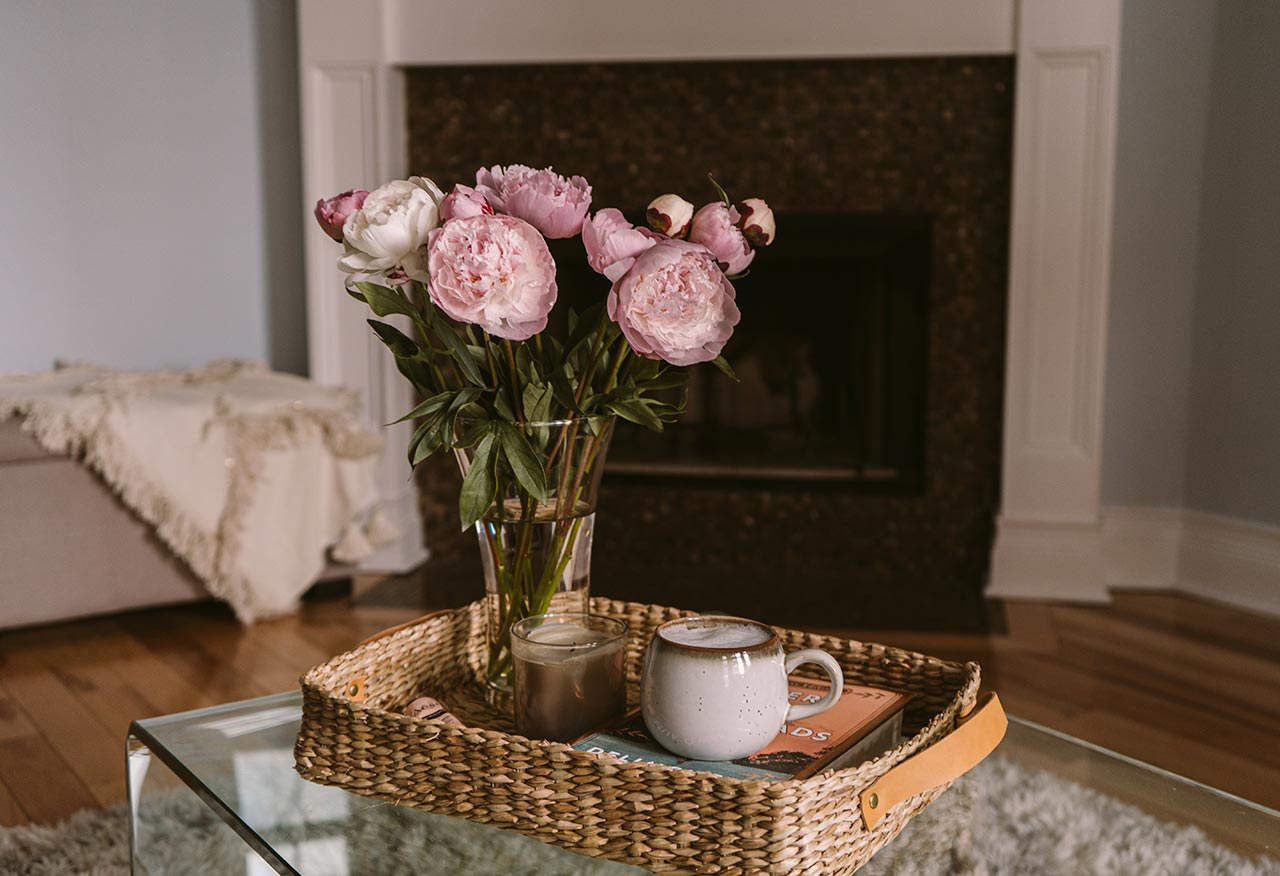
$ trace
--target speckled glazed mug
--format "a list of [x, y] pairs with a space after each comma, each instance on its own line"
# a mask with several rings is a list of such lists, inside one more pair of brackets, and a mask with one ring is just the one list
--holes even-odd
[[[777, 633], [767, 625], [747, 619], [718, 615], [674, 619], [658, 626], [646, 655], [641, 687], [641, 705], [645, 724], [656, 741], [673, 753], [695, 760], [726, 761], [747, 757], [763, 749], [777, 736], [786, 721], [813, 716], [826, 710], [841, 696], [843, 681], [840, 665], [825, 650], [809, 649], [785, 654]], [[790, 704], [787, 675], [805, 662], [820, 665], [831, 679], [831, 690], [816, 703]]]

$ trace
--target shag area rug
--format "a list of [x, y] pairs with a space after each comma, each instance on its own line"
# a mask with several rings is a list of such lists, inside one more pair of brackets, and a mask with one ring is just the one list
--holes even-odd
[[[1212, 876], [1280, 876], [1280, 860], [1244, 857], [1212, 841], [1197, 828], [1162, 822], [1132, 806], [1042, 772], [1029, 770], [994, 756], [958, 782], [859, 872], [864, 876], [936, 876], [940, 874], [1082, 876], [1205, 874]], [[376, 819], [311, 831], [318, 854], [302, 866], [308, 876], [334, 874], [525, 874], [543, 876], [639, 873], [636, 869], [580, 857], [494, 829], [387, 807], [378, 809]], [[129, 849], [125, 809], [82, 811], [59, 825], [10, 828], [0, 832], [0, 873], [30, 876], [120, 876], [129, 872]], [[147, 861], [153, 875], [244, 873], [246, 848], [202, 805], [187, 797], [170, 799], [156, 809], [148, 827], [170, 839], [150, 846], [164, 853]], [[345, 854], [324, 858], [325, 838], [345, 849]]]

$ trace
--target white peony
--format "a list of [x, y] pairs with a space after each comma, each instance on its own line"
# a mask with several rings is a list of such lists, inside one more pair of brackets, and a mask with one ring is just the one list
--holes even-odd
[[433, 181], [422, 177], [412, 177], [408, 180], [392, 181], [371, 192], [359, 209], [348, 216], [342, 229], [346, 252], [339, 261], [339, 267], [347, 273], [360, 274], [384, 273], [395, 277], [402, 273], [409, 278], [426, 280], [426, 247], [430, 232], [440, 225], [439, 208], [445, 195]]

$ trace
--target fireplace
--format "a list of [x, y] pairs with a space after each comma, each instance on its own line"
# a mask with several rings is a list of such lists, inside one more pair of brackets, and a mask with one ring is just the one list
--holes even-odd
[[[760, 570], [781, 566], [787, 608], [835, 623], [910, 623], [976, 604], [975, 585], [990, 565], [989, 595], [1105, 602], [1107, 575], [1099, 520], [1118, 70], [1121, 62], [1120, 0], [1098, 0], [1079, 8], [1045, 0], [1003, 0], [975, 5], [920, 0], [911, 16], [889, 1], [839, 4], [811, 15], [757, 0], [599, 7], [563, 2], [441, 6], [394, 0], [360, 4], [307, 3], [298, 5], [304, 200], [419, 172], [465, 179], [477, 161], [551, 163], [587, 174], [597, 185], [597, 203], [639, 206], [659, 187], [695, 194], [710, 169], [742, 193], [759, 192], [788, 213], [930, 216], [932, 223], [923, 466], [919, 491], [874, 495], [852, 483], [775, 481], [761, 488], [704, 478], [655, 480], [611, 475], [606, 507], [621, 509], [597, 590], [696, 605], [769, 605]], [[388, 424], [412, 404], [410, 389], [341, 287], [330, 240], [310, 222], [305, 235], [310, 377], [357, 390], [369, 425]], [[418, 485], [404, 477], [403, 448], [414, 426], [389, 425], [378, 475], [379, 500], [404, 535], [361, 565], [368, 572], [403, 572], [417, 567], [432, 548], [428, 579], [447, 577], [454, 557], [475, 564], [474, 551], [452, 528], [450, 471], [426, 472]], [[664, 521], [672, 512], [690, 520], [687, 542]], [[998, 537], [990, 553], [991, 510], [999, 501]], [[657, 544], [675, 538], [661, 553], [636, 549], [643, 538]], [[991, 383], [1008, 357], [1003, 393]], [[1000, 456], [998, 492], [989, 458]], [[832, 537], [837, 518], [849, 538]]]
[[[619, 429], [610, 456], [608, 471], [614, 477], [700, 479], [723, 482], [835, 482], [867, 490], [918, 490], [922, 484], [931, 220], [926, 216], [796, 214], [778, 216], [783, 234], [751, 264], [750, 279], [736, 285], [743, 318], [725, 352], [740, 378], [735, 384], [712, 368], [692, 369], [685, 413], [676, 426], [658, 434], [644, 429]], [[554, 246], [564, 297], [580, 310], [597, 301], [607, 285], [582, 261], [577, 240]]]
[[[725, 352], [743, 379], [734, 385], [708, 365], [692, 382], [687, 416], [662, 435], [621, 427], [605, 480], [593, 572], [597, 592], [645, 601], [715, 608], [810, 625], [838, 614], [846, 624], [979, 626], [983, 621], [981, 590], [992, 541], [997, 501], [1012, 130], [1013, 63], [1010, 57], [419, 68], [406, 72], [410, 167], [437, 179], [468, 179], [481, 164], [523, 160], [586, 176], [595, 186], [594, 204], [636, 210], [661, 191], [675, 191], [700, 203], [715, 197], [704, 175], [710, 170], [739, 198], [760, 194], [780, 215], [778, 242], [758, 255], [749, 280], [739, 285], [744, 322]], [[423, 477], [429, 543], [438, 557], [474, 563], [475, 544], [453, 524], [457, 477], [443, 459]], [[599, 300], [608, 288], [575, 251], [559, 260], [563, 295], [580, 303]]]

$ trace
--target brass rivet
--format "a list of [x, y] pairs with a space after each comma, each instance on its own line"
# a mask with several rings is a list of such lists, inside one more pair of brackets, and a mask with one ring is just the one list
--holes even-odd
[[349, 688], [349, 696], [354, 696], [358, 695], [360, 691], [360, 687], [358, 683], [353, 683]]
[[872, 793], [869, 798], [868, 804], [871, 809], [876, 809], [878, 805], [878, 796], [876, 793]]

